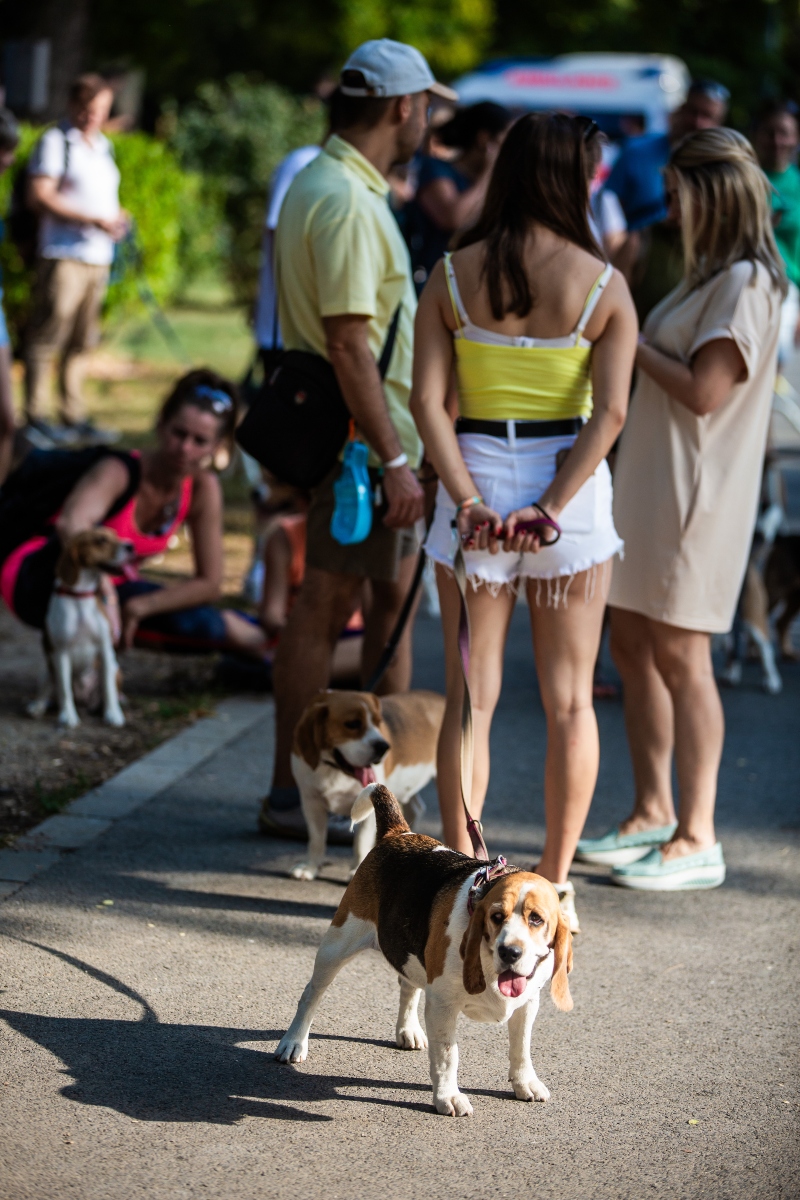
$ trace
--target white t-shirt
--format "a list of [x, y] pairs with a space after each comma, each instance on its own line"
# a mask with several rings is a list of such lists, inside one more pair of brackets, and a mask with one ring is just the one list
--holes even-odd
[[280, 330], [277, 326], [275, 310], [276, 296], [274, 271], [273, 234], [277, 227], [280, 210], [289, 187], [298, 173], [319, 155], [321, 148], [317, 145], [309, 145], [293, 151], [283, 159], [276, 169], [272, 177], [265, 220], [265, 231], [259, 289], [255, 317], [255, 334], [259, 348], [270, 349], [282, 345]]
[[627, 232], [627, 222], [620, 202], [616, 194], [602, 186], [591, 194], [590, 200], [589, 223], [595, 236], [602, 246], [607, 236]]
[[[120, 173], [114, 160], [111, 144], [102, 133], [95, 134], [91, 143], [87, 142], [79, 129], [63, 124], [46, 131], [35, 148], [28, 168], [30, 175], [51, 177], [57, 180], [59, 193], [75, 210], [87, 216], [114, 219], [119, 211], [119, 191]], [[62, 220], [47, 213], [41, 218], [39, 232], [39, 251], [43, 258], [72, 259], [95, 265], [109, 265], [113, 259], [114, 242], [106, 233], [95, 227]], [[65, 155], [65, 138], [69, 143], [69, 154]]]

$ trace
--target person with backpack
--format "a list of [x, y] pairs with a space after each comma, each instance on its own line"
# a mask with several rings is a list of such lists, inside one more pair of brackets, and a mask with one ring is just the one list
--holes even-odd
[[[11, 378], [11, 346], [2, 303], [3, 298], [2, 279], [0, 274], [0, 484], [1, 486], [10, 468], [13, 451], [15, 422]], [[0, 175], [10, 168], [15, 157], [20, 137], [17, 121], [9, 110], [0, 107]], [[0, 243], [4, 236], [3, 223], [0, 219]]]
[[[25, 346], [25, 416], [30, 427], [57, 444], [113, 441], [112, 432], [98, 430], [87, 420], [82, 385], [84, 355], [97, 341], [99, 319], [116, 242], [125, 237], [130, 220], [119, 204], [120, 175], [111, 144], [101, 131], [110, 113], [114, 95], [109, 84], [100, 75], [88, 74], [78, 77], [70, 87], [69, 118], [46, 131], [35, 148], [28, 167], [27, 203], [38, 219], [33, 312]], [[52, 370], [57, 361], [59, 378], [59, 412], [61, 427], [51, 425], [44, 419], [50, 398]]]

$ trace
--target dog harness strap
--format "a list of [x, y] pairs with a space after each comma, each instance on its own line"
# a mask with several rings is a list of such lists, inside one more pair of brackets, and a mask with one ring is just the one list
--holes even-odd
[[54, 595], [64, 596], [76, 598], [83, 598], [98, 596], [98, 588], [87, 590], [78, 590], [72, 589], [59, 585], [54, 588]]
[[488, 862], [489, 857], [480, 822], [474, 819], [471, 813], [471, 792], [473, 765], [473, 724], [471, 696], [468, 677], [469, 669], [470, 638], [469, 617], [466, 599], [466, 568], [460, 544], [456, 552], [453, 569], [460, 596], [460, 609], [458, 635], [458, 646], [464, 686], [461, 723], [460, 768], [460, 787], [467, 828], [475, 858]]

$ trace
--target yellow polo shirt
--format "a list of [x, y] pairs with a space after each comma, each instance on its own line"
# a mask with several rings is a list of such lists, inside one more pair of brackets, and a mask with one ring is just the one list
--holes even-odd
[[[373, 165], [348, 141], [332, 134], [319, 156], [300, 172], [290, 186], [281, 209], [275, 243], [275, 255], [281, 329], [286, 348], [311, 351], [327, 358], [323, 317], [357, 313], [369, 317], [368, 342], [375, 359], [379, 360], [394, 312], [402, 304], [396, 339], [384, 386], [388, 411], [411, 466], [418, 466], [423, 448], [408, 407], [412, 375], [413, 327], [416, 304], [407, 249], [388, 203], [389, 184]], [[381, 460], [371, 452], [370, 462], [375, 466]]]

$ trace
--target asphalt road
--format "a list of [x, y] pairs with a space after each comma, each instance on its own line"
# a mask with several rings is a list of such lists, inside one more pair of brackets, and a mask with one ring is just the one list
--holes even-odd
[[[447, 1119], [431, 1110], [426, 1055], [393, 1048], [397, 988], [393, 973], [376, 954], [347, 966], [321, 1007], [306, 1064], [288, 1069], [270, 1058], [311, 970], [314, 952], [341, 894], [346, 867], [341, 851], [323, 880], [301, 885], [284, 875], [299, 849], [260, 838], [253, 829], [270, 756], [267, 723], [244, 735], [146, 806], [0, 904], [0, 1196], [5, 1200], [324, 1198], [622, 1200], [798, 1197], [797, 1089], [800, 794], [800, 667], [784, 667], [785, 693], [775, 698], [759, 692], [757, 668], [748, 665], [742, 690], [725, 693], [728, 733], [720, 786], [719, 828], [730, 870], [725, 888], [705, 893], [642, 895], [613, 888], [603, 868], [578, 868], [575, 878], [583, 932], [576, 945], [572, 1014], [559, 1014], [545, 997], [534, 1031], [534, 1065], [553, 1095], [548, 1105], [518, 1103], [508, 1088], [505, 1030], [461, 1021], [461, 1082], [475, 1107], [474, 1119]], [[541, 843], [543, 727], [523, 611], [516, 610], [506, 684], [496, 726], [487, 831], [490, 847], [526, 864]], [[619, 703], [601, 703], [602, 768], [589, 830], [601, 831], [626, 812], [631, 786]], [[438, 626], [428, 619], [418, 625], [416, 684], [441, 686]]]

